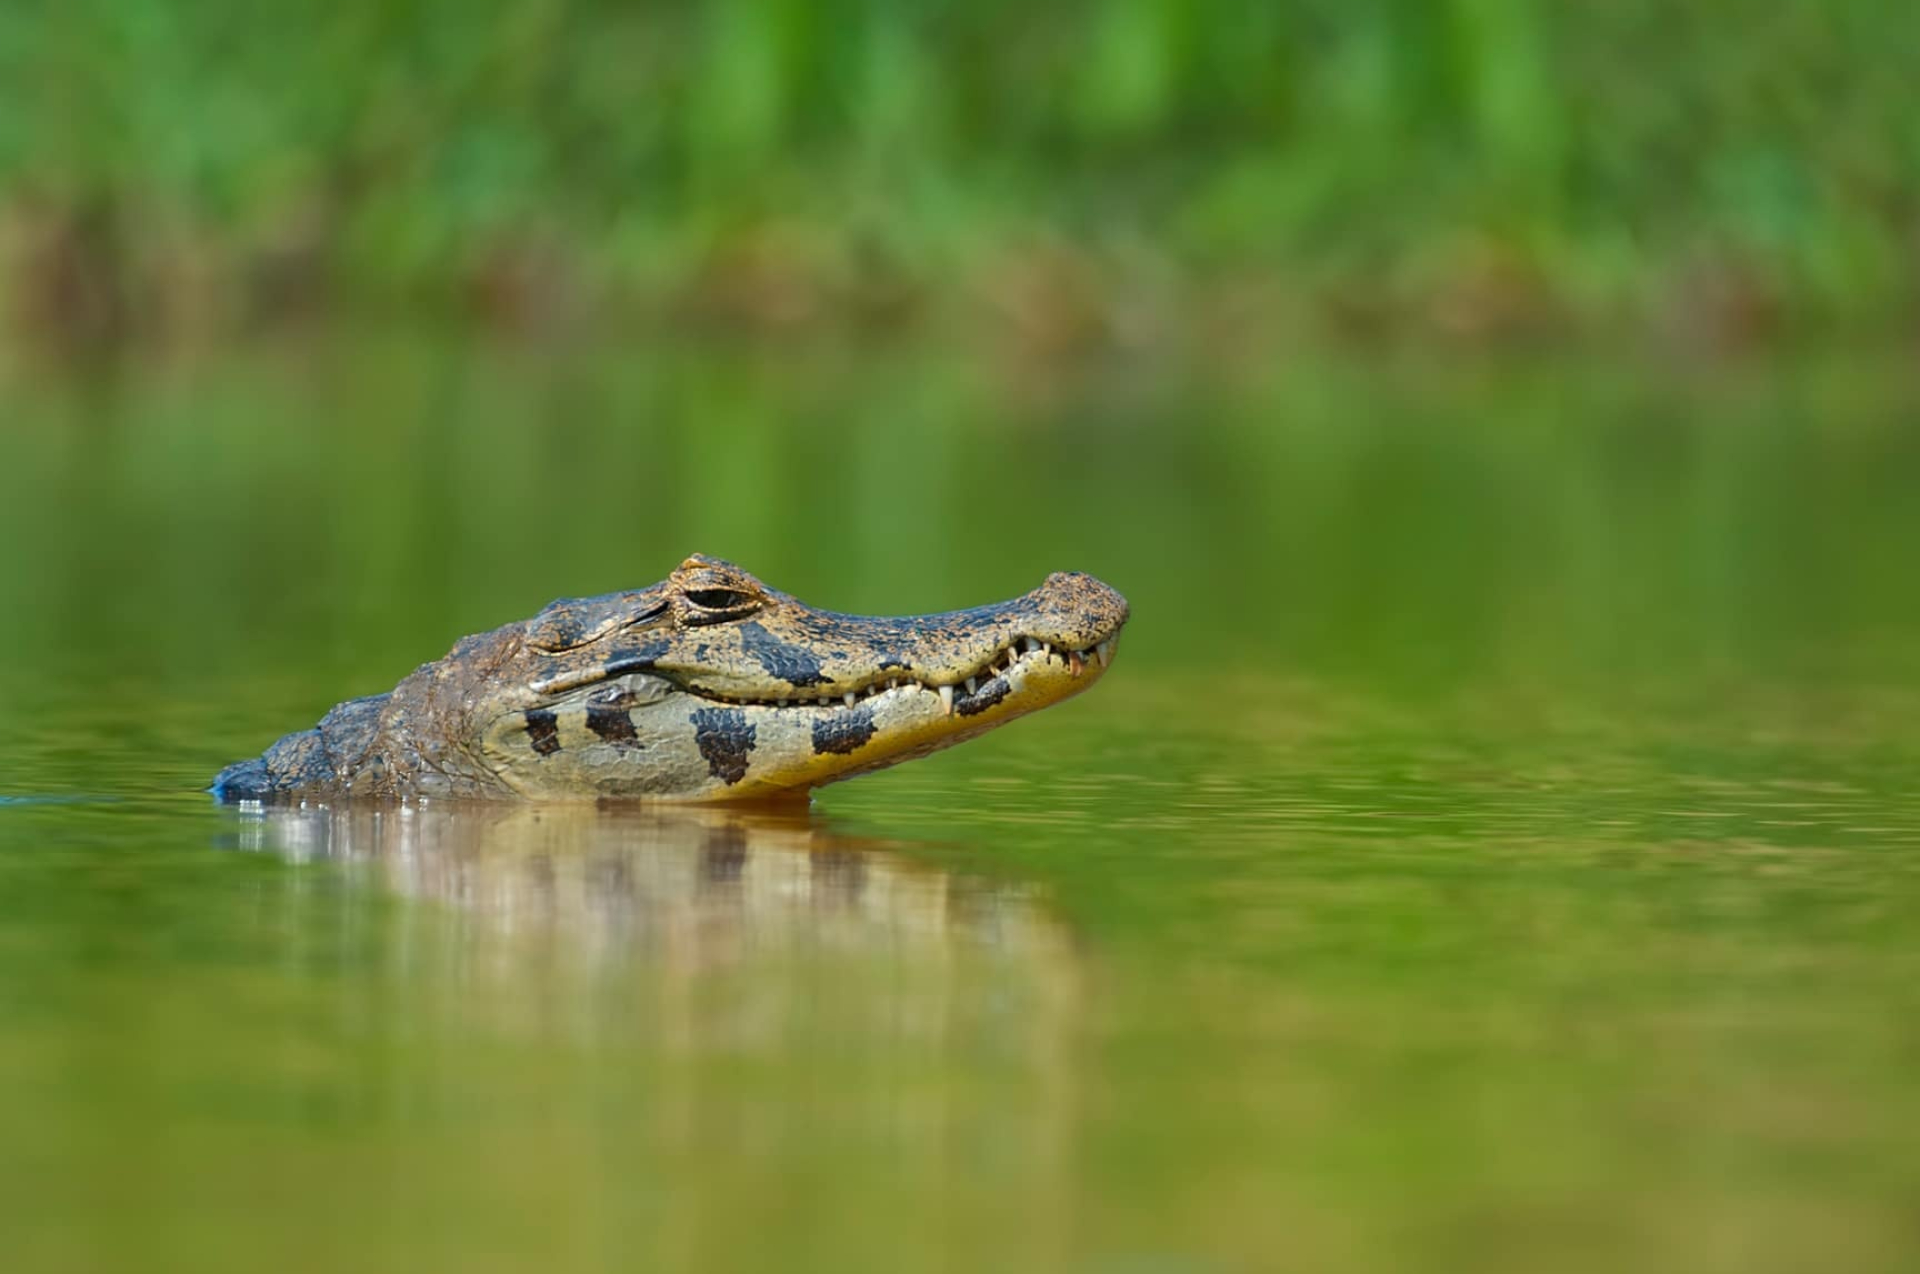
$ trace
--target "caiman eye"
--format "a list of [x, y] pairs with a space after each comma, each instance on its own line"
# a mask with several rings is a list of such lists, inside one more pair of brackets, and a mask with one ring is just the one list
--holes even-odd
[[685, 596], [689, 602], [702, 609], [716, 611], [737, 611], [751, 606], [756, 602], [752, 594], [730, 589], [696, 589], [686, 591]]

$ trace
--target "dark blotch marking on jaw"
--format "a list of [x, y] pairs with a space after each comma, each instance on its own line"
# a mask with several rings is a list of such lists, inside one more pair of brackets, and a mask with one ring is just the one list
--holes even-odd
[[532, 709], [525, 712], [526, 730], [534, 751], [541, 756], [551, 755], [561, 750], [558, 734], [557, 718], [554, 711], [541, 709]]
[[823, 674], [821, 660], [812, 652], [802, 647], [788, 644], [777, 638], [756, 621], [748, 621], [739, 626], [743, 649], [759, 663], [767, 673], [796, 687], [808, 687], [832, 682], [833, 678]]
[[970, 716], [986, 710], [1001, 702], [1010, 692], [1011, 687], [1003, 677], [996, 676], [983, 685], [971, 696], [957, 696], [955, 702], [955, 712], [962, 716]]
[[696, 730], [696, 743], [713, 776], [720, 778], [729, 786], [743, 779], [748, 769], [748, 755], [755, 746], [756, 728], [748, 722], [745, 712], [737, 709], [709, 709], [695, 710], [688, 719]]
[[867, 744], [875, 736], [876, 730], [871, 705], [861, 704], [851, 709], [833, 712], [818, 718], [812, 723], [812, 749], [817, 754], [848, 754]]
[[589, 729], [604, 742], [623, 747], [639, 747], [634, 726], [629, 712], [624, 708], [589, 703], [586, 713], [586, 723]]

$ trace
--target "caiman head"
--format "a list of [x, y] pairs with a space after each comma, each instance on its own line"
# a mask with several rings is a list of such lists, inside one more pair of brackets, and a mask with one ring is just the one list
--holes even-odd
[[466, 714], [482, 765], [509, 788], [531, 797], [642, 796], [681, 800], [731, 800], [798, 792], [933, 752], [1081, 692], [1102, 676], [1129, 610], [1119, 593], [1085, 574], [1059, 573], [1018, 599], [962, 611], [907, 618], [861, 617], [814, 609], [723, 560], [695, 555], [658, 586], [632, 592], [555, 602], [526, 624], [516, 649], [480, 684], [467, 687]]

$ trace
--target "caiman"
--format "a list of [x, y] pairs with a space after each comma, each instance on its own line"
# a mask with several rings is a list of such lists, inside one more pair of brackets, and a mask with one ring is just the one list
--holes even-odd
[[1104, 673], [1129, 612], [1125, 598], [1090, 575], [1060, 572], [1018, 599], [962, 611], [905, 618], [861, 617], [812, 608], [726, 561], [695, 554], [656, 586], [552, 604], [531, 619], [460, 640], [443, 659], [419, 667], [390, 693], [341, 703], [313, 728], [281, 738], [260, 757], [225, 768], [209, 789], [222, 801], [470, 797], [554, 799], [633, 798], [698, 802], [778, 797], [863, 774], [941, 749], [1079, 693]]

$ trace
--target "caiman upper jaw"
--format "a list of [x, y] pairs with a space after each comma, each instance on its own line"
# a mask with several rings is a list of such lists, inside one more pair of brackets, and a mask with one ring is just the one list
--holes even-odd
[[739, 695], [674, 678], [682, 691], [717, 702], [738, 706], [789, 708], [794, 706], [851, 707], [882, 693], [914, 688], [939, 695], [944, 714], [952, 714], [957, 699], [963, 707], [979, 692], [981, 684], [1000, 674], [1011, 671], [1024, 660], [1061, 663], [1072, 677], [1079, 678], [1089, 665], [1104, 670], [1111, 661], [1118, 639], [1117, 631], [1079, 650], [1031, 637], [1019, 637], [955, 671], [916, 673], [897, 669], [881, 671], [851, 687], [829, 694]]

